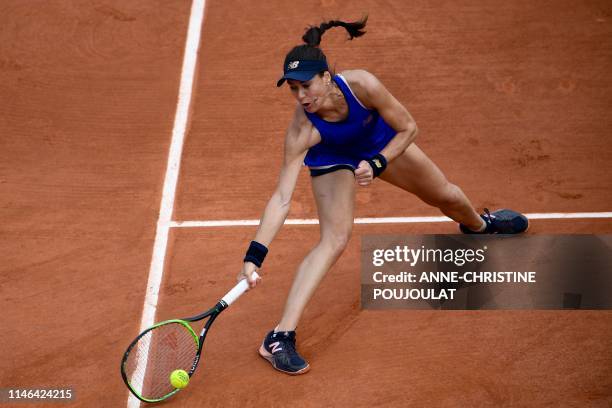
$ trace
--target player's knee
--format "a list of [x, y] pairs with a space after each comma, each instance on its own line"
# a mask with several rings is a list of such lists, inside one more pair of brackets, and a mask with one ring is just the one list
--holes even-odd
[[461, 204], [462, 200], [463, 194], [460, 188], [452, 183], [448, 183], [438, 196], [436, 197], [434, 205], [440, 208], [450, 208], [455, 207]]
[[350, 239], [351, 231], [350, 229], [345, 229], [340, 231], [336, 231], [328, 234], [324, 237], [324, 241], [327, 247], [331, 250], [333, 254], [337, 256], [341, 254], [345, 249]]

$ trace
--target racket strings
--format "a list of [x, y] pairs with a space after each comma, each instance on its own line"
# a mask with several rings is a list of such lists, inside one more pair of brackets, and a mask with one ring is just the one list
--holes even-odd
[[133, 389], [143, 397], [152, 400], [162, 398], [175, 390], [170, 381], [170, 375], [174, 370], [181, 369], [189, 372], [196, 356], [198, 347], [197, 340], [189, 329], [179, 323], [173, 322], [158, 326], [144, 334], [135, 345], [129, 354], [125, 371], [129, 382]]

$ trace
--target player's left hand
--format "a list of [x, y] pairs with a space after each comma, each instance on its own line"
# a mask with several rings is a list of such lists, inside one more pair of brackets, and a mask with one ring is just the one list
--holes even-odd
[[370, 165], [367, 161], [363, 160], [359, 163], [358, 167], [355, 171], [355, 178], [357, 182], [361, 186], [367, 186], [372, 183], [373, 179], [373, 171]]

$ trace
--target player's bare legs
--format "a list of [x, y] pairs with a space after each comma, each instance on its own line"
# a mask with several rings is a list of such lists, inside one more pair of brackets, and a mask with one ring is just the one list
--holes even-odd
[[320, 241], [303, 260], [297, 271], [287, 299], [283, 315], [278, 326], [278, 331], [289, 331], [295, 329], [306, 305], [325, 274], [337, 260], [344, 250], [352, 232], [355, 189], [355, 181], [353, 173], [347, 170], [339, 170], [312, 179], [312, 185], [318, 211], [320, 226]]
[[400, 188], [416, 195], [425, 202], [440, 209], [443, 214], [473, 230], [479, 230], [484, 226], [484, 222], [461, 189], [457, 186], [449, 182], [439, 168], [425, 154], [414, 142], [398, 157], [388, 164], [387, 169], [381, 174], [380, 178]]
[[352, 230], [355, 189], [355, 179], [353, 173], [348, 170], [340, 170], [312, 178], [313, 190], [318, 209], [321, 235], [319, 242], [304, 259], [298, 268], [286, 302], [285, 309], [277, 329], [269, 332], [266, 336], [259, 350], [259, 354], [271, 363], [274, 368], [290, 375], [299, 375], [308, 372], [310, 367], [307, 361], [299, 355], [296, 349], [296, 336], [295, 329], [307, 303], [324, 276], [344, 250], [348, 241]]

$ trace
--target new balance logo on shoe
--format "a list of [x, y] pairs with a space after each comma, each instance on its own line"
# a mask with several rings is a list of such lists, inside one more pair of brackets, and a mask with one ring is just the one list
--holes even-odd
[[280, 342], [275, 342], [270, 344], [271, 349], [271, 353], [273, 354], [277, 352], [277, 351], [281, 351], [283, 349], [280, 346]]
[[258, 351], [259, 355], [271, 363], [274, 368], [286, 374], [293, 375], [299, 375], [308, 372], [310, 366], [299, 354], [295, 348], [296, 338], [295, 331], [278, 332], [270, 331], [266, 336]]

